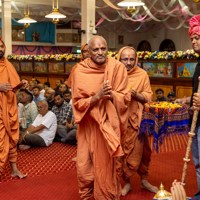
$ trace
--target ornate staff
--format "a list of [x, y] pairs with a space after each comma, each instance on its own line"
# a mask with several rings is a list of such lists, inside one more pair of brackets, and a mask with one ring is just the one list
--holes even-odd
[[[183, 158], [184, 162], [184, 164], [183, 169], [181, 182], [185, 185], [185, 179], [187, 172], [188, 164], [190, 160], [189, 156], [190, 156], [191, 147], [192, 143], [192, 139], [195, 135], [195, 133], [196, 123], [198, 118], [199, 110], [194, 110], [192, 121], [190, 132], [187, 134], [189, 134], [188, 143], [187, 145], [185, 157]], [[200, 81], [199, 79], [198, 89], [197, 93], [200, 93]]]

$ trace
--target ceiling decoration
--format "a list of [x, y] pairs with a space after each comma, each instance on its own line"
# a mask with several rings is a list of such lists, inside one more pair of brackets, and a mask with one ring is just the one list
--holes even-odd
[[[112, 8], [115, 9], [115, 6], [117, 6], [116, 13], [117, 11], [120, 16], [123, 20], [133, 21], [131, 22], [135, 23], [139, 23], [143, 25], [139, 28], [142, 28], [145, 23], [153, 22], [153, 21], [161, 23], [167, 28], [173, 30], [179, 29], [179, 28], [183, 27], [188, 28], [188, 20], [195, 14], [199, 14], [196, 12], [192, 11], [193, 7], [193, 2], [187, 0], [185, 4], [184, 0], [149, 0], [127, 0], [121, 1], [117, 3], [113, 3], [113, 1], [109, 0], [104, 0], [105, 3]], [[110, 22], [111, 20], [107, 14], [102, 11], [97, 13], [106, 20]], [[120, 7], [118, 6], [122, 6], [127, 8], [125, 9], [119, 9]], [[188, 4], [189, 6], [190, 4], [190, 10], [189, 8]], [[200, 8], [199, 4], [198, 7]], [[197, 8], [196, 11], [198, 10]]]
[[[118, 27], [123, 31], [146, 31], [152, 29], [166, 28], [171, 30], [175, 30], [183, 27], [188, 29], [188, 22], [191, 17], [196, 14], [199, 14], [200, 6], [200, 0], [97, 0], [96, 3], [96, 28], [103, 28], [109, 29]], [[71, 0], [59, 1], [59, 7], [58, 4], [58, 0], [54, 1], [46, 0], [35, 0], [30, 2], [31, 14], [32, 17], [39, 22], [48, 21], [48, 16], [60, 25], [62, 24], [66, 24], [70, 21], [76, 21], [81, 24], [81, 0]], [[16, 20], [20, 19], [24, 16], [23, 14], [24, 4], [24, 0], [13, 0], [12, 3], [12, 18]], [[127, 2], [132, 3], [136, 2], [145, 3], [141, 6], [137, 6], [131, 5], [124, 7], [118, 6], [123, 2]], [[53, 13], [48, 14], [51, 9], [53, 9]], [[113, 25], [109, 26], [111, 22]]]

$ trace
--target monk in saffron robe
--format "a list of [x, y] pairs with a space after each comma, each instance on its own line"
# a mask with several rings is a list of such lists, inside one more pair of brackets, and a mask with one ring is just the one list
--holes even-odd
[[151, 88], [149, 78], [147, 74], [144, 70], [137, 66], [138, 60], [136, 50], [133, 48], [128, 46], [120, 49], [118, 55], [118, 59], [126, 66], [128, 73], [128, 86], [129, 92], [127, 95], [131, 95], [131, 102], [129, 106], [129, 113], [127, 133], [123, 135], [122, 140], [122, 144], [125, 155], [123, 161], [123, 177], [125, 182], [125, 186], [122, 190], [122, 195], [125, 196], [131, 189], [130, 179], [136, 171], [140, 175], [142, 180], [141, 182], [141, 186], [146, 189], [152, 192], [157, 192], [158, 188], [150, 184], [147, 180], [148, 176], [148, 172], [151, 154], [151, 149], [146, 135], [143, 139], [139, 139], [139, 131], [140, 125], [142, 118], [142, 114], [145, 103], [151, 101], [152, 93], [153, 95]]
[[16, 163], [17, 159], [17, 146], [19, 135], [19, 124], [18, 117], [17, 102], [16, 98], [15, 89], [16, 88], [24, 84], [27, 84], [27, 81], [20, 84], [20, 80], [18, 75], [16, 71], [9, 61], [4, 57], [5, 50], [5, 46], [2, 40], [0, 40], [0, 177], [4, 170], [7, 159], [10, 163], [11, 169], [11, 175], [16, 176], [20, 178], [24, 178], [26, 176], [18, 170]]
[[119, 179], [117, 172], [116, 160], [123, 155], [120, 137], [125, 133], [127, 124], [127, 107], [128, 99], [125, 99], [125, 94], [128, 92], [127, 87], [128, 82], [126, 69], [122, 63], [112, 58], [107, 58], [107, 44], [104, 38], [100, 36], [93, 36], [88, 44], [90, 57], [79, 63], [77, 65], [72, 78], [72, 98], [75, 123], [79, 125], [77, 136], [78, 143], [77, 150], [77, 172], [80, 197], [81, 200], [87, 200], [93, 197], [96, 200], [119, 200], [121, 191]]

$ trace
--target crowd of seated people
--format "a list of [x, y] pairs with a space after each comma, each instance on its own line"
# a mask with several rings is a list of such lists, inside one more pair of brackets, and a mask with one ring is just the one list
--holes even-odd
[[25, 89], [22, 89], [17, 92], [18, 106], [20, 132], [19, 149], [24, 150], [31, 148], [29, 147], [45, 146], [49, 146], [54, 141], [71, 144], [72, 145], [76, 145], [76, 132], [77, 128], [75, 123], [74, 125], [72, 106], [71, 99], [71, 93], [68, 87], [60, 80], [57, 81], [57, 84], [55, 90], [51, 87], [49, 82], [45, 82], [44, 84], [40, 83], [37, 79], [34, 79], [29, 82], [29, 88]]

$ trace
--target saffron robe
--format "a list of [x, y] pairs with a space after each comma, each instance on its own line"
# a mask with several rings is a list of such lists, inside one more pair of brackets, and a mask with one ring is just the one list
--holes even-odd
[[[139, 166], [144, 169], [139, 169], [140, 175], [142, 175], [141, 173], [145, 173], [148, 168], [148, 166], [142, 165], [141, 160], [142, 159], [143, 160], [142, 156], [149, 156], [149, 149], [147, 145], [148, 150], [143, 152], [144, 144], [144, 140], [140, 140], [138, 136], [139, 135], [139, 131], [140, 125], [142, 118], [142, 114], [144, 106], [142, 103], [134, 99], [132, 99], [128, 109], [129, 111], [128, 125], [127, 132], [124, 136], [123, 134], [122, 143], [123, 149], [125, 154], [124, 158], [123, 169], [125, 178], [130, 177], [138, 170]], [[149, 79], [148, 75], [145, 70], [144, 70], [139, 67], [135, 66], [129, 71], [128, 72], [128, 87], [143, 95], [145, 99], [147, 102], [151, 101], [152, 93], [153, 95], [151, 88]], [[149, 142], [146, 139], [145, 137], [145, 141], [145, 142]]]
[[[77, 150], [77, 172], [79, 187], [80, 199], [89, 199], [94, 195], [95, 200], [119, 200], [121, 192], [119, 178], [117, 174], [116, 159], [124, 154], [121, 145], [121, 137], [126, 131], [128, 115], [127, 106], [128, 101], [125, 100], [125, 95], [127, 92], [127, 84], [128, 82], [126, 69], [122, 63], [112, 58], [107, 58], [106, 64], [100, 65], [96, 65], [89, 57], [83, 61], [77, 64], [72, 76], [72, 94], [73, 108], [75, 123], [79, 125], [77, 136], [78, 143]], [[100, 99], [95, 105], [91, 107], [90, 102], [93, 96], [98, 93], [104, 81], [109, 80], [112, 87], [113, 100]]]
[[[4, 170], [6, 161], [9, 160], [9, 162], [16, 162], [17, 158], [17, 144], [19, 136], [19, 125], [18, 118], [17, 103], [16, 94], [12, 91], [4, 92], [0, 91], [0, 173]], [[15, 69], [12, 65], [6, 58], [2, 58], [1, 60], [0, 58], [0, 84], [5, 83], [10, 83], [13, 87], [13, 88], [17, 86], [20, 82], [20, 80], [18, 75]]]

